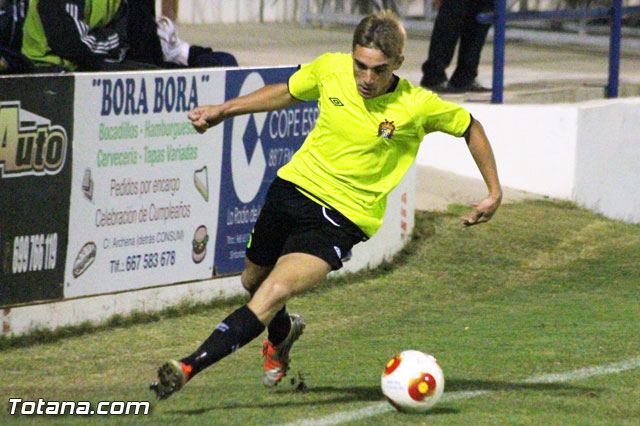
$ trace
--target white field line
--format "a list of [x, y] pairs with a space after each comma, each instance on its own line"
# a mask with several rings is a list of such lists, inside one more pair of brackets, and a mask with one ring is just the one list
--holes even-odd
[[[604, 365], [585, 368], [563, 373], [551, 374], [539, 376], [535, 376], [525, 379], [522, 383], [536, 384], [539, 383], [558, 383], [581, 379], [601, 375], [614, 374], [629, 370], [635, 369], [640, 367], [640, 358], [634, 358], [628, 360]], [[286, 424], [285, 426], [330, 426], [378, 415], [388, 411], [392, 411], [395, 409], [386, 401], [373, 404], [367, 407], [355, 410], [338, 412], [322, 417], [311, 419], [307, 419]], [[488, 390], [479, 390], [475, 391], [464, 391], [445, 393], [442, 397], [442, 402], [471, 398], [493, 392]]]

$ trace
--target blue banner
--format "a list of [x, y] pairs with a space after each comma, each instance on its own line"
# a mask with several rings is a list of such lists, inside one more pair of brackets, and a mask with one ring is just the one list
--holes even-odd
[[[241, 272], [244, 267], [244, 260], [246, 248], [250, 235], [264, 202], [268, 188], [276, 176], [277, 170], [288, 162], [313, 128], [319, 112], [316, 102], [298, 103], [288, 108], [266, 113], [257, 113], [238, 116], [224, 122], [222, 176], [220, 194], [218, 227], [215, 250], [214, 273], [223, 275]], [[227, 71], [225, 100], [251, 93], [266, 85], [286, 82], [297, 68], [237, 70]]]

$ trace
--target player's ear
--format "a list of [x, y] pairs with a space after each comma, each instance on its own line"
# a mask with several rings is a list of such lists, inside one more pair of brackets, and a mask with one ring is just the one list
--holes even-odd
[[404, 61], [405, 57], [402, 55], [400, 55], [397, 59], [396, 63], [394, 66], [394, 71], [400, 68], [402, 65]]

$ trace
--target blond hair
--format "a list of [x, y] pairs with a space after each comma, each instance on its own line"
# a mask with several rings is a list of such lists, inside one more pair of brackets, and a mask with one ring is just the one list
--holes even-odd
[[400, 20], [396, 14], [389, 10], [382, 10], [363, 18], [356, 28], [354, 32], [352, 47], [354, 51], [357, 45], [368, 48], [375, 48], [383, 52], [385, 56], [391, 59], [398, 59], [402, 54], [406, 37], [406, 32]]

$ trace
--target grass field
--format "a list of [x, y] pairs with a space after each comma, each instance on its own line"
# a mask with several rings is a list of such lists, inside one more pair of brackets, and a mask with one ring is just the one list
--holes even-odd
[[[491, 223], [463, 230], [458, 219], [468, 208], [454, 205], [448, 213], [417, 213], [414, 240], [401, 256], [377, 270], [326, 282], [315, 291], [291, 301], [289, 311], [303, 313], [309, 326], [294, 348], [291, 379], [301, 374], [308, 390], [301, 392], [288, 380], [271, 393], [261, 386], [261, 338], [197, 376], [185, 389], [166, 401], [154, 402], [149, 416], [103, 417], [10, 417], [7, 409], [0, 411], [0, 423], [59, 422], [266, 425], [310, 420], [308, 424], [341, 423], [357, 410], [368, 414], [348, 424], [394, 425], [399, 424], [451, 425], [640, 425], [640, 316], [640, 227], [610, 220], [562, 202], [530, 201], [503, 206]], [[7, 402], [10, 396], [33, 400], [141, 401], [152, 398], [147, 387], [161, 361], [189, 354], [235, 306], [219, 305], [156, 321], [104, 329], [47, 343], [3, 349], [0, 353], [0, 393]], [[436, 354], [446, 376], [445, 397], [428, 415], [405, 415], [386, 408], [378, 385], [384, 363], [400, 350], [413, 348]], [[531, 377], [606, 365], [632, 359], [627, 371], [586, 377], [569, 375], [549, 383]], [[463, 397], [469, 391], [487, 391]]]

